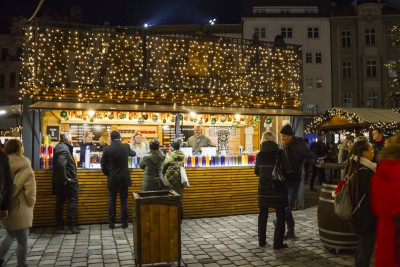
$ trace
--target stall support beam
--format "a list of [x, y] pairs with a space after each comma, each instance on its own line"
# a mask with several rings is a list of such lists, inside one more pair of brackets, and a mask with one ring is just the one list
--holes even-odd
[[37, 110], [30, 110], [29, 107], [32, 103], [32, 99], [31, 101], [26, 95], [23, 99], [22, 125], [22, 137], [24, 149], [24, 153], [31, 161], [33, 169], [39, 169], [40, 141], [40, 112]]

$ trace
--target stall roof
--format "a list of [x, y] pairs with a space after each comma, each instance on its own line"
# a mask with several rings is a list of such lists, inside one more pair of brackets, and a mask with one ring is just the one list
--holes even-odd
[[400, 121], [400, 114], [392, 110], [388, 109], [362, 108], [347, 108], [337, 107], [328, 110], [321, 116], [315, 118], [311, 124], [307, 126], [306, 131], [310, 132], [314, 132], [318, 130], [328, 130], [358, 128], [364, 129], [370, 127], [375, 124], [381, 124], [382, 126], [395, 128], [399, 127], [397, 125]]
[[167, 112], [172, 113], [176, 112], [183, 113], [187, 113], [191, 111], [202, 114], [216, 114], [220, 113], [225, 114], [236, 114], [251, 115], [260, 114], [280, 116], [307, 116], [308, 114], [300, 110], [279, 108], [248, 108], [226, 107], [217, 107], [195, 106], [180, 106], [158, 105], [136, 104], [114, 103], [97, 103], [75, 102], [58, 102], [40, 101], [28, 106], [32, 109], [57, 110], [99, 110], [104, 111], [108, 110], [131, 111], [137, 111], [142, 112], [146, 111], [157, 112]]

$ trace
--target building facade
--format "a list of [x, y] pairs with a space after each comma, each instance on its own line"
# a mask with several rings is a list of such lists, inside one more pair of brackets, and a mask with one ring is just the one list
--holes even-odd
[[250, 39], [256, 36], [263, 41], [274, 41], [275, 35], [282, 35], [286, 44], [296, 44], [302, 46], [303, 66], [302, 96], [303, 106], [303, 111], [313, 114], [318, 114], [331, 107], [332, 107], [331, 68], [330, 16], [329, 9], [330, 6], [329, 1], [323, 0], [318, 1], [308, 0], [302, 1], [280, 0], [247, 0], [242, 2], [242, 12], [243, 38]]
[[394, 104], [391, 100], [386, 97], [387, 93], [391, 91], [390, 83], [396, 78], [397, 74], [386, 67], [386, 64], [394, 63], [400, 59], [400, 49], [394, 42], [400, 39], [398, 33], [392, 31], [394, 26], [399, 26], [400, 16], [400, 5], [393, 3], [396, 1], [381, 1], [353, 1], [353, 5], [341, 6], [332, 6], [331, 30], [332, 48], [332, 70], [333, 106], [346, 107], [387, 108], [392, 108]]

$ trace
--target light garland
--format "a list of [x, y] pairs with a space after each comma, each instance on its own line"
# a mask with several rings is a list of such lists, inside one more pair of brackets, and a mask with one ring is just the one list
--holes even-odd
[[18, 127], [13, 127], [7, 130], [4, 130], [0, 131], [0, 136], [6, 137], [11, 136], [18, 136], [20, 135], [22, 131], [22, 127], [20, 126], [16, 126]]
[[[324, 114], [314, 118], [314, 119], [306, 128], [304, 132], [307, 133], [313, 133], [317, 132], [322, 124], [328, 121], [332, 118], [336, 116], [342, 117], [347, 119], [351, 124], [358, 125], [364, 123], [361, 117], [354, 113], [348, 112], [339, 108], [333, 108], [327, 110]], [[382, 129], [385, 132], [393, 132], [399, 129], [399, 122], [378, 122], [370, 124], [367, 130], [362, 130], [366, 132], [373, 129], [378, 128]], [[349, 131], [347, 130], [336, 129], [338, 130], [329, 130], [326, 132], [334, 132]]]
[[112, 27], [76, 26], [36, 22], [26, 27], [21, 93], [37, 100], [55, 101], [114, 102], [219, 106], [242, 107], [285, 107], [296, 108], [300, 106], [301, 69], [302, 65], [300, 52], [292, 46], [281, 48], [275, 48], [272, 43], [253, 44], [248, 40], [241, 40], [193, 36], [189, 38], [165, 36], [141, 35], [136, 32]]

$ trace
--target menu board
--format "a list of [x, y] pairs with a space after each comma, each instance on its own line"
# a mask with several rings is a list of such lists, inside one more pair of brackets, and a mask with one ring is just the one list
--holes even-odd
[[[163, 144], [169, 146], [170, 143], [174, 141], [175, 137], [175, 127], [173, 126], [169, 126], [167, 127], [163, 127]], [[183, 141], [187, 141], [188, 138], [194, 134], [193, 126], [181, 126], [180, 129], [180, 134], [179, 139], [180, 137]]]
[[85, 132], [89, 131], [93, 133], [93, 142], [96, 143], [98, 142], [99, 138], [103, 132], [110, 132], [111, 130], [111, 125], [107, 125], [99, 124], [100, 125], [92, 124], [70, 124], [69, 127], [69, 131], [71, 135], [71, 138], [74, 143], [76, 142], [79, 143], [83, 143], [84, 139], [84, 136]]

